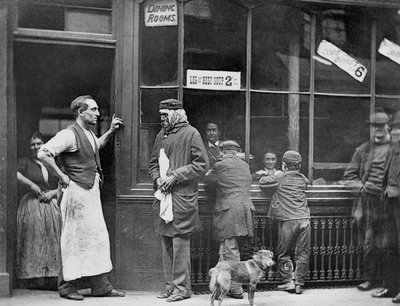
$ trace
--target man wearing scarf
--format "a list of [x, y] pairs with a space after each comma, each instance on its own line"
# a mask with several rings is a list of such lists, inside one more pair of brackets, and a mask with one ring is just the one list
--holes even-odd
[[390, 146], [389, 119], [386, 113], [380, 111], [372, 114], [369, 123], [372, 130], [371, 141], [365, 143], [358, 147], [355, 152], [349, 165], [344, 174], [344, 178], [346, 185], [352, 188], [358, 197], [355, 203], [359, 203], [359, 214], [355, 216], [362, 229], [364, 237], [363, 251], [364, 275], [365, 282], [358, 285], [358, 289], [363, 291], [370, 290], [376, 283], [381, 255], [379, 250], [381, 246], [379, 242], [381, 230], [380, 226], [383, 216], [383, 211], [381, 205], [381, 197], [384, 174], [384, 167], [386, 156]]
[[[191, 294], [190, 271], [190, 240], [193, 233], [200, 230], [201, 226], [198, 211], [198, 180], [206, 171], [208, 167], [208, 159], [206, 150], [199, 132], [189, 124], [182, 102], [174, 99], [168, 99], [160, 102], [159, 109], [162, 129], [156, 136], [151, 157], [149, 163], [149, 172], [152, 178], [155, 189], [172, 195], [173, 221], [167, 221], [160, 217], [160, 201], [156, 199], [153, 205], [155, 231], [159, 234], [161, 239], [165, 289], [159, 294], [157, 298], [166, 298], [168, 302], [172, 302], [190, 298]], [[169, 168], [164, 179], [161, 179], [160, 170], [160, 152], [164, 152], [169, 161]]]

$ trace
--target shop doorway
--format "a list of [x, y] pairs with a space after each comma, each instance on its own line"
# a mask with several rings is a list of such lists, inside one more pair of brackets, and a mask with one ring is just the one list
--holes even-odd
[[[14, 46], [14, 68], [17, 117], [17, 158], [30, 155], [29, 145], [30, 137], [35, 130], [43, 134], [47, 141], [60, 130], [73, 123], [74, 119], [70, 110], [70, 102], [79, 95], [91, 95], [98, 103], [101, 115], [99, 122], [94, 131], [97, 135], [101, 135], [108, 129], [114, 108], [113, 72], [114, 62], [114, 49], [110, 49], [62, 44], [55, 44], [16, 42]], [[103, 211], [110, 235], [112, 252], [114, 255], [115, 201], [115, 182], [114, 151], [112, 141], [101, 151], [102, 165], [106, 181], [102, 191]], [[16, 210], [20, 199], [23, 194], [23, 190], [19, 187], [18, 203], [14, 206]], [[15, 276], [14, 287], [22, 287]], [[13, 254], [17, 254], [15, 246]], [[16, 257], [13, 265], [16, 265]]]

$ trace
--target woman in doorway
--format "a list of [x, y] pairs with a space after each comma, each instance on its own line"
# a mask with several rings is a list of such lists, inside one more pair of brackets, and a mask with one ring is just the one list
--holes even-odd
[[61, 221], [60, 214], [60, 210], [57, 204], [57, 178], [49, 173], [45, 167], [37, 158], [37, 153], [39, 149], [44, 143], [43, 135], [36, 131], [30, 138], [30, 146], [31, 156], [20, 158], [17, 164], [17, 179], [20, 187], [24, 188], [25, 194], [22, 198], [19, 204], [17, 214], [17, 276], [20, 288], [57, 289], [57, 278], [61, 267], [60, 246]]

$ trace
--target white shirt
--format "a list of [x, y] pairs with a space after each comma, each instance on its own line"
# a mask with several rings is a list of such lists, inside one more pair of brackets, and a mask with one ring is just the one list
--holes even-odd
[[[74, 132], [69, 129], [64, 129], [60, 131], [45, 144], [41, 148], [42, 151], [44, 149], [51, 153], [54, 157], [58, 155], [63, 152], [73, 152], [77, 151], [77, 144]], [[89, 130], [84, 128], [80, 125], [79, 125], [83, 130], [88, 138], [88, 139], [91, 144], [94, 152], [95, 150], [95, 141], [99, 148], [99, 140], [93, 132]]]

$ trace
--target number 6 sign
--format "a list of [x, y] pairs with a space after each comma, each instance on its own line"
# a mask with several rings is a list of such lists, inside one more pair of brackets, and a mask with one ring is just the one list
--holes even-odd
[[363, 81], [367, 73], [367, 68], [349, 55], [337, 47], [333, 44], [325, 40], [322, 40], [319, 45], [316, 53], [332, 62], [351, 76], [360, 82], [364, 82]]

